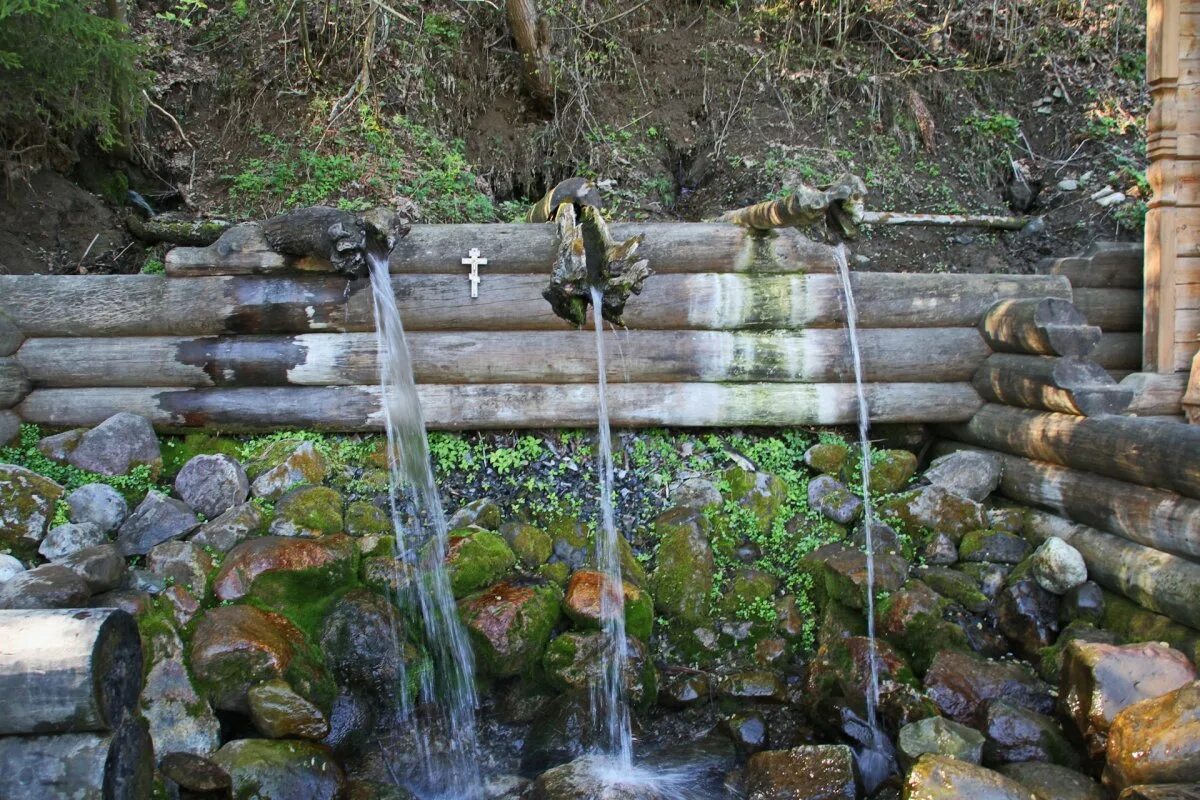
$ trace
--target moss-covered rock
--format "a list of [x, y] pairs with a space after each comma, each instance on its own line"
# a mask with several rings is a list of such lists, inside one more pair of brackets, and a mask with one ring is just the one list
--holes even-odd
[[[605, 618], [602, 613], [602, 588], [606, 582], [604, 574], [594, 570], [578, 570], [568, 580], [563, 604], [565, 613], [578, 626], [585, 629], [598, 629]], [[623, 604], [626, 633], [644, 641], [649, 641], [654, 619], [653, 606], [650, 595], [629, 581], [623, 581]]]
[[925, 530], [945, 533], [957, 544], [967, 532], [984, 528], [987, 524], [986, 512], [981, 504], [937, 486], [931, 486], [905, 493], [889, 499], [880, 505], [880, 514], [882, 518], [899, 520], [901, 532], [913, 538], [921, 538]]
[[509, 545], [524, 568], [534, 570], [547, 562], [553, 553], [553, 541], [549, 535], [536, 526], [521, 522], [509, 522], [500, 526], [499, 531]]
[[760, 532], [765, 533], [770, 531], [778, 513], [787, 498], [787, 487], [783, 480], [777, 476], [766, 472], [746, 470], [740, 467], [732, 467], [724, 473], [724, 478], [729, 488], [725, 495], [726, 501], [735, 503], [743, 509], [751, 514]]
[[569, 566], [563, 562], [552, 562], [541, 565], [536, 571], [537, 575], [557, 585], [561, 588], [565, 588], [569, 578], [570, 572]]
[[491, 531], [499, 530], [501, 523], [501, 508], [495, 501], [489, 498], [481, 498], [468, 503], [459, 509], [449, 518], [448, 525], [450, 529], [456, 529], [476, 526]]
[[669, 617], [691, 625], [703, 625], [709, 620], [709, 596], [712, 590], [715, 572], [715, 563], [710, 541], [710, 525], [708, 519], [696, 509], [676, 508], [663, 513], [653, 522], [658, 545], [655, 565], [648, 579], [650, 591], [657, 609]]
[[269, 529], [272, 534], [282, 536], [312, 537], [327, 534], [341, 533], [344, 529], [343, 508], [343, 498], [336, 490], [322, 486], [300, 486], [287, 491], [275, 504], [275, 512]]
[[323, 739], [329, 732], [329, 720], [314, 704], [298, 694], [282, 679], [274, 679], [252, 687], [247, 694], [251, 719], [260, 733], [270, 738]]
[[718, 607], [720, 614], [725, 617], [741, 619], [751, 618], [755, 609], [774, 605], [775, 595], [778, 589], [778, 580], [768, 573], [751, 569], [745, 569], [737, 571], [724, 589]]
[[820, 473], [832, 475], [839, 475], [849, 458], [849, 446], [844, 443], [819, 443], [812, 446], [805, 452], [803, 457], [806, 464], [812, 469]]
[[341, 795], [345, 780], [341, 769], [326, 749], [314, 743], [291, 740], [253, 739], [238, 739], [225, 744], [213, 757], [213, 761], [228, 773], [232, 781], [232, 800], [334, 800]]
[[[826, 597], [853, 608], [862, 609], [867, 608], [868, 564], [866, 554], [859, 550], [835, 543], [815, 550], [806, 560], [818, 559], [823, 565], [823, 580]], [[900, 556], [879, 554], [874, 557], [874, 592], [879, 593], [896, 591], [902, 587], [908, 578], [908, 563]]]
[[298, 484], [320, 485], [328, 475], [329, 467], [326, 457], [310, 442], [288, 439], [273, 442], [244, 466], [251, 482], [251, 489], [254, 496], [273, 501]]
[[33, 560], [53, 518], [56, 503], [63, 497], [64, 488], [53, 481], [18, 465], [0, 464], [0, 550], [10, 550], [15, 557], [27, 561]]
[[906, 450], [881, 450], [873, 452], [869, 472], [870, 486], [873, 493], [886, 494], [898, 491], [908, 484], [915, 474], [918, 466], [918, 460], [915, 454]]
[[163, 465], [163, 478], [173, 478], [185, 464], [197, 455], [224, 455], [234, 459], [241, 459], [241, 445], [236, 439], [198, 431], [181, 437], [164, 437], [161, 441], [161, 449]]
[[1121, 595], [1105, 591], [1102, 627], [1114, 631], [1128, 642], [1158, 641], [1165, 642], [1186, 654], [1195, 663], [1200, 663], [1200, 633], [1167, 617], [1148, 610]]
[[1029, 542], [1018, 535], [1001, 531], [983, 529], [969, 531], [963, 537], [958, 547], [960, 560], [975, 562], [985, 561], [994, 563], [1017, 564], [1024, 560], [1031, 548]]
[[481, 672], [492, 677], [505, 678], [528, 673], [538, 666], [560, 615], [560, 592], [557, 586], [548, 582], [504, 582], [491, 586], [458, 602], [459, 612], [466, 626]]
[[986, 611], [990, 604], [988, 597], [981, 591], [979, 583], [972, 577], [959, 570], [942, 567], [930, 567], [920, 570], [920, 578], [937, 593], [961, 605], [969, 611], [979, 613]]
[[388, 513], [374, 504], [364, 501], [353, 501], [346, 508], [344, 530], [352, 536], [359, 537], [375, 535], [384, 536], [392, 534], [393, 530], [392, 522]]
[[554, 559], [565, 563], [572, 569], [577, 569], [594, 563], [594, 554], [592, 544], [592, 539], [586, 526], [577, 519], [569, 517], [560, 517], [548, 521], [544, 527], [551, 539]]
[[454, 597], [461, 598], [497, 582], [516, 565], [516, 556], [500, 534], [480, 529], [459, 529], [450, 534], [445, 561]]
[[[546, 650], [543, 661], [547, 682], [558, 691], [585, 690], [600, 680], [606, 638], [603, 632], [566, 632], [552, 640]], [[637, 639], [627, 635], [627, 659], [622, 681], [627, 696], [634, 705], [648, 707], [655, 701], [657, 690], [657, 674], [646, 647]]]

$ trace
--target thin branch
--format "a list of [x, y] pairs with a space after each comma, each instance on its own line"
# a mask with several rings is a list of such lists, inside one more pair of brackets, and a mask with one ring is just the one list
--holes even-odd
[[185, 134], [178, 120], [169, 112], [161, 106], [153, 101], [146, 90], [144, 88], [142, 92], [144, 98], [150, 106], [164, 115], [171, 121], [184, 144], [194, 149], [194, 145], [190, 141]]

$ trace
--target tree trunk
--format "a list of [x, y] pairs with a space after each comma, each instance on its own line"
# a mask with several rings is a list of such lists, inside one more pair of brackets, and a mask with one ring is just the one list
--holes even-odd
[[1052, 536], [1063, 539], [1080, 551], [1087, 565], [1090, 578], [1105, 587], [1193, 629], [1200, 628], [1200, 604], [1195, 601], [1200, 595], [1200, 564], [1119, 538], [1087, 526], [1073, 524], [1068, 520], [1038, 511], [1029, 511], [1026, 516], [1025, 533], [1038, 543]]
[[[330, 431], [381, 431], [383, 427], [379, 388], [375, 386], [182, 389], [43, 389], [32, 392], [17, 410], [26, 421], [60, 427], [93, 426], [121, 410], [146, 416], [160, 430], [173, 431], [207, 426], [229, 432], [307, 428]], [[855, 384], [787, 384], [629, 383], [609, 386], [610, 422], [617, 427], [847, 425], [858, 419]], [[582, 427], [594, 424], [598, 397], [595, 385], [499, 384], [424, 384], [417, 389], [429, 428], [451, 430]], [[967, 383], [877, 383], [864, 386], [875, 422], [924, 422], [969, 419], [981, 403], [976, 392]]]
[[130, 800], [150, 797], [153, 789], [153, 746], [144, 722], [130, 718], [125, 720], [115, 731], [104, 733], [69, 733], [54, 735], [0, 737], [0, 796], [7, 800]]
[[1008, 405], [1087, 416], [1122, 413], [1131, 402], [1132, 391], [1121, 388], [1101, 366], [1089, 360], [1077, 357], [1050, 357], [998, 353], [990, 356], [974, 376], [973, 385], [985, 400]]
[[139, 240], [149, 243], [164, 243], [197, 247], [207, 246], [218, 240], [226, 231], [233, 227], [233, 223], [222, 220], [199, 219], [189, 220], [177, 220], [158, 217], [146, 219], [136, 214], [128, 214], [125, 221], [127, 228]]
[[1005, 496], [1023, 504], [1047, 508], [1070, 519], [1145, 546], [1195, 559], [1200, 558], [1200, 503], [1175, 493], [1141, 486], [1051, 464], [953, 442], [942, 442], [934, 450], [939, 455], [960, 449], [988, 453], [1002, 460], [1003, 470], [999, 491]]
[[1200, 498], [1200, 428], [1129, 417], [1109, 416], [1084, 418], [1063, 414], [1032, 411], [993, 404], [984, 406], [967, 424], [950, 427], [952, 438], [968, 443], [1151, 487], [1173, 490], [1192, 498]]
[[[89, 336], [195, 336], [240, 333], [260, 334], [375, 330], [368, 283], [326, 276], [280, 278], [224, 277], [181, 280], [151, 276], [0, 276], [0, 308], [30, 337]], [[631, 299], [624, 315], [630, 328], [662, 330], [772, 330], [845, 326], [844, 299], [838, 278], [832, 275], [655, 275], [648, 279], [644, 293]], [[1008, 297], [1067, 296], [1070, 290], [1063, 279], [1032, 276], [861, 273], [851, 278], [862, 328], [973, 327], [995, 301]], [[461, 275], [393, 275], [398, 307], [407, 331], [567, 330], [542, 296], [545, 275], [493, 275], [482, 278], [479, 300], [471, 301], [465, 269]]]
[[522, 62], [524, 80], [531, 97], [542, 111], [551, 112], [554, 108], [555, 92], [550, 53], [551, 36], [548, 20], [540, 17], [535, 0], [506, 0], [506, 13], [511, 32]]
[[1101, 329], [1090, 325], [1068, 300], [1046, 297], [1001, 301], [988, 311], [980, 327], [988, 343], [997, 351], [1038, 355], [1073, 356], [1086, 356], [1094, 349], [1100, 338]]
[[[42, 388], [99, 387], [176, 387], [326, 385], [366, 385], [379, 380], [377, 338], [373, 332], [287, 336], [60, 338], [29, 339], [18, 355], [20, 363]], [[607, 352], [621, 355], [608, 360], [608, 378], [614, 382], [851, 382], [854, 377], [848, 337], [839, 329], [811, 329], [798, 332], [634, 331], [605, 333]], [[470, 333], [410, 333], [407, 338], [418, 383], [594, 383], [597, 367], [593, 333], [586, 331]], [[941, 329], [864, 329], [859, 335], [866, 380], [873, 382], [948, 382], [969, 380], [990, 352], [974, 328]]]
[[0, 611], [0, 698], [0, 734], [15, 734], [112, 730], [135, 707], [142, 683], [142, 652], [136, 624], [127, 613], [114, 609], [86, 609], [78, 610], [20, 610]]

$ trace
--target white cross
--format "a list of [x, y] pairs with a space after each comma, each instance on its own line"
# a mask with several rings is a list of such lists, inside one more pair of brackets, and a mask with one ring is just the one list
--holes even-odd
[[478, 267], [488, 264], [488, 258], [480, 258], [480, 250], [472, 247], [469, 251], [469, 256], [461, 259], [461, 264], [471, 266], [469, 277], [471, 284], [471, 298], [478, 298], [478, 288], [480, 277]]

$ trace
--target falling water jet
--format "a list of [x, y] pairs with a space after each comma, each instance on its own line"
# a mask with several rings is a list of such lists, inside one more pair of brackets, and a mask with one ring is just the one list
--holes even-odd
[[851, 349], [855, 379], [859, 433], [863, 510], [863, 526], [865, 534], [867, 571], [866, 607], [870, 680], [866, 701], [867, 723], [869, 739], [857, 753], [858, 766], [868, 793], [874, 790], [895, 768], [891, 747], [878, 722], [879, 685], [877, 646], [875, 634], [874, 593], [875, 578], [874, 563], [874, 523], [870, 495], [870, 477], [871, 453], [869, 436], [870, 412], [864, 389], [864, 378], [861, 355], [857, 334], [857, 312], [851, 284], [846, 247], [840, 243], [834, 252], [845, 300], [847, 331]]
[[[419, 753], [418, 774], [409, 788], [420, 796], [462, 800], [480, 797], [482, 790], [475, 725], [476, 699], [473, 654], [458, 614], [445, 565], [448, 540], [447, 524], [433, 476], [423, 416], [413, 375], [411, 359], [391, 285], [386, 248], [369, 247], [366, 253], [371, 284], [380, 363], [383, 414], [387, 435], [390, 510], [395, 534], [396, 572], [410, 572], [409, 594], [415, 599], [423, 626], [432, 668], [410, 675], [400, 654], [400, 634], [395, 634], [400, 671], [399, 691], [403, 714], [414, 729], [412, 739]], [[418, 683], [417, 703], [410, 702], [406, 688], [411, 679]], [[405, 582], [399, 573], [397, 583]]]

